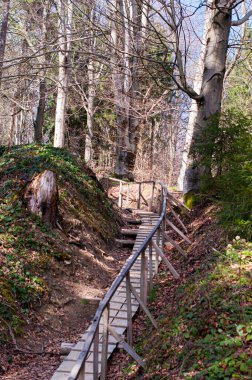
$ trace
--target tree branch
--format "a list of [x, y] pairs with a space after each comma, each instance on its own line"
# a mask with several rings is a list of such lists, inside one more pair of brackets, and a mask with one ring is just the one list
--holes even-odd
[[231, 25], [232, 26], [237, 26], [241, 25], [245, 22], [249, 20], [249, 19], [252, 15], [252, 10], [248, 12], [245, 16], [238, 20], [232, 22]]

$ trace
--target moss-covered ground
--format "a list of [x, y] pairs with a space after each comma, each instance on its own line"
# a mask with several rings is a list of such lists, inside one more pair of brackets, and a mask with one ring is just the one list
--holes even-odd
[[[117, 234], [117, 228], [114, 216], [114, 212], [108, 199], [91, 171], [77, 161], [64, 150], [46, 146], [32, 145], [8, 149], [0, 148], [0, 336], [3, 340], [6, 333], [11, 331], [15, 334], [21, 332], [31, 305], [42, 298], [49, 289], [44, 274], [55, 260], [67, 260], [71, 254], [71, 249], [68, 244], [69, 236], [78, 239], [78, 225], [82, 233], [82, 245], [102, 247], [102, 242], [107, 242]], [[56, 172], [59, 191], [59, 212], [58, 223], [61, 229], [54, 229], [42, 222], [41, 218], [30, 214], [23, 205], [22, 198], [25, 187], [34, 176], [46, 169]]]

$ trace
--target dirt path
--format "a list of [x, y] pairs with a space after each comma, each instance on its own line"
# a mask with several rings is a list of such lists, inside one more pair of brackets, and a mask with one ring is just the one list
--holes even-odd
[[[33, 380], [38, 379], [49, 380], [53, 373], [60, 363], [60, 346], [62, 342], [76, 342], [85, 331], [94, 315], [99, 301], [92, 300], [101, 298], [105, 294], [127, 258], [132, 253], [128, 248], [124, 249], [115, 249], [100, 255], [95, 256], [87, 250], [78, 249], [75, 256], [71, 262], [67, 261], [53, 264], [54, 265], [46, 274], [46, 281], [50, 283], [50, 289], [54, 289], [43, 300], [43, 305], [38, 305], [27, 318], [28, 325], [24, 327], [25, 334], [21, 337], [14, 339], [11, 344], [1, 344], [0, 369], [0, 380]], [[29, 351], [33, 353], [22, 352], [22, 350]]]

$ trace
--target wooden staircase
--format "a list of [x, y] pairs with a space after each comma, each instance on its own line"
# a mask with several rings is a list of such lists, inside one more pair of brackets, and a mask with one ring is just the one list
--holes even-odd
[[[133, 323], [128, 320], [127, 308], [126, 281], [124, 280], [112, 298], [110, 304], [110, 310], [109, 325], [114, 328], [114, 329], [119, 336], [123, 336], [126, 332], [127, 327], [129, 322]], [[78, 343], [74, 346], [69, 354], [58, 368], [50, 380], [68, 380], [75, 363], [83, 349], [88, 331], [88, 329], [83, 335]], [[156, 224], [159, 219], [159, 215], [151, 212], [142, 211], [138, 210], [137, 212], [141, 218], [142, 222], [137, 231], [134, 230], [134, 234], [137, 232], [135, 243], [131, 255], [125, 264], [129, 261]], [[139, 257], [134, 264], [130, 271], [130, 278], [131, 282], [140, 297], [141, 277], [141, 258]], [[85, 380], [94, 380], [93, 365], [94, 358], [92, 345], [90, 352], [85, 365], [85, 371], [78, 379]], [[104, 325], [104, 321], [101, 321], [99, 327], [99, 339], [98, 372], [101, 373], [102, 369], [101, 359], [102, 355], [102, 341]], [[108, 351], [107, 358], [109, 358], [118, 344], [117, 339], [109, 332], [108, 343]], [[135, 315], [139, 308], [139, 303], [132, 294], [131, 303], [132, 318]], [[152, 266], [152, 272], [153, 276], [157, 270], [160, 259], [157, 254]], [[147, 248], [145, 252], [146, 260], [149, 260], [149, 248]], [[152, 280], [148, 275], [148, 281], [152, 283]]]

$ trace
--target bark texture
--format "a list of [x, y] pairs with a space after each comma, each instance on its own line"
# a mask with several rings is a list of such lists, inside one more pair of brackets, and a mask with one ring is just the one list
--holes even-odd
[[30, 212], [41, 216], [44, 222], [50, 223], [52, 226], [56, 226], [56, 221], [58, 205], [58, 189], [57, 185], [56, 176], [52, 171], [47, 170], [35, 177], [32, 181], [27, 187], [24, 194], [24, 201], [27, 205], [28, 209]]
[[197, 101], [197, 113], [194, 126], [192, 133], [192, 143], [190, 144], [190, 148], [184, 182], [184, 193], [193, 190], [199, 190], [200, 184], [201, 174], [209, 172], [209, 168], [199, 167], [199, 165], [195, 164], [195, 159], [193, 154], [194, 148], [194, 144], [200, 136], [202, 131], [207, 128], [213, 116], [220, 114], [221, 110], [221, 104], [226, 63], [226, 58], [228, 45], [228, 41], [231, 25], [231, 18], [232, 12], [228, 7], [224, 7], [227, 1], [220, 1], [217, 8], [215, 8], [212, 12], [210, 20], [210, 25], [208, 29], [206, 43], [206, 52], [204, 62], [203, 74], [201, 92], [200, 90], [201, 99]]
[[[198, 107], [196, 100], [192, 99], [191, 102], [189, 118], [187, 128], [186, 134], [185, 141], [182, 154], [182, 160], [178, 179], [177, 183], [179, 190], [187, 192], [187, 188], [184, 187], [184, 182], [186, 170], [188, 165], [189, 155], [195, 123], [197, 117]], [[206, 51], [207, 40], [208, 30], [210, 26], [211, 20], [212, 9], [210, 7], [206, 9], [204, 29], [202, 40], [202, 46], [196, 69], [196, 74], [194, 79], [193, 88], [199, 95], [202, 87], [202, 84]], [[210, 0], [207, 5], [212, 5]]]
[[46, 100], [46, 84], [44, 79], [41, 79], [39, 85], [39, 100], [37, 110], [36, 118], [34, 121], [34, 139], [36, 143], [40, 143], [42, 142], [43, 132], [44, 116], [45, 112]]

